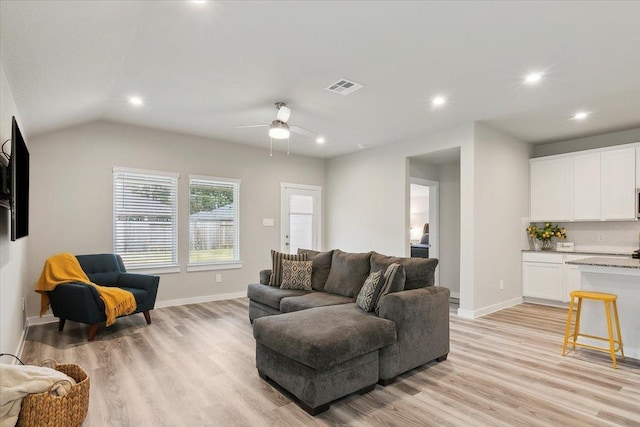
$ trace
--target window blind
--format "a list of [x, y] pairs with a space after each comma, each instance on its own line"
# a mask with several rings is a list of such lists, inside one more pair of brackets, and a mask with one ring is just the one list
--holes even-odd
[[240, 181], [221, 178], [197, 177], [190, 177], [189, 259], [189, 264], [208, 264], [240, 262], [239, 244], [239, 197]]
[[177, 207], [178, 175], [169, 173], [154, 171], [139, 171], [115, 167], [113, 172], [114, 216], [114, 252], [120, 255], [128, 268], [161, 267], [177, 265]]

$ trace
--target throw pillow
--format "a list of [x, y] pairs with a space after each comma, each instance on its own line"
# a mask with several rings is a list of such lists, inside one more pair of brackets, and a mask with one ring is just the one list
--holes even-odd
[[375, 271], [379, 269], [385, 270], [391, 263], [399, 263], [404, 267], [406, 275], [406, 280], [402, 289], [397, 289], [397, 291], [414, 289], [426, 287], [434, 285], [434, 280], [435, 270], [438, 264], [438, 259], [430, 258], [410, 258], [392, 257], [373, 252], [371, 259], [371, 271]]
[[282, 262], [282, 279], [280, 289], [312, 290], [312, 284], [311, 280], [312, 272], [312, 261], [294, 261], [283, 259]]
[[272, 272], [269, 283], [270, 286], [280, 287], [282, 279], [282, 260], [303, 261], [307, 261], [307, 254], [287, 254], [271, 250], [272, 262]]
[[333, 253], [330, 270], [324, 289], [327, 292], [352, 298], [356, 298], [366, 279], [370, 273], [370, 260], [371, 252], [367, 253], [350, 253], [344, 252], [336, 248]]
[[319, 252], [314, 250], [304, 249], [298, 249], [298, 254], [307, 253], [307, 260], [311, 260], [313, 262], [312, 275], [312, 289], [321, 291], [324, 290], [325, 284], [330, 272], [333, 253], [334, 251], [332, 250], [324, 252]]
[[393, 292], [393, 288], [398, 276], [403, 276], [405, 275], [403, 266], [398, 263], [392, 263], [386, 270], [384, 274], [384, 285], [382, 286], [377, 298], [374, 304], [376, 316], [379, 314], [380, 307], [382, 299], [388, 294]]
[[366, 280], [357, 297], [356, 303], [360, 308], [366, 312], [370, 312], [374, 310], [376, 300], [381, 289], [385, 282], [384, 276], [382, 270], [371, 273]]

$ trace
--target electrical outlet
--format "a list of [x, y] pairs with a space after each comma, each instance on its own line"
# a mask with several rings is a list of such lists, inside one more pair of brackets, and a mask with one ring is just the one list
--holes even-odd
[[222, 275], [220, 274], [216, 274], [215, 280], [216, 278], [216, 283], [218, 283], [222, 282]]
[[501, 279], [499, 284], [499, 288], [500, 290], [504, 290], [504, 280]]
[[603, 236], [601, 232], [598, 232], [597, 235], [597, 240], [598, 242], [602, 242], [603, 240]]

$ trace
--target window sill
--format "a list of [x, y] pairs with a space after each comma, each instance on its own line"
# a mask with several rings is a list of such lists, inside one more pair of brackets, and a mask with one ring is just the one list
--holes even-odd
[[127, 272], [131, 273], [144, 274], [165, 274], [180, 273], [181, 269], [179, 265], [172, 265], [170, 266], [146, 267], [136, 267], [128, 268]]
[[239, 262], [230, 262], [228, 263], [202, 264], [191, 264], [187, 265], [187, 272], [206, 271], [220, 270], [224, 270], [241, 269], [243, 265]]

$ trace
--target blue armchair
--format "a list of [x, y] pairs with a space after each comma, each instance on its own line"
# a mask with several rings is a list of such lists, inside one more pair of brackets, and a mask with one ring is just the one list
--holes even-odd
[[[95, 255], [80, 255], [76, 256], [83, 270], [92, 282], [99, 285], [119, 287], [132, 293], [136, 301], [137, 309], [133, 314], [143, 312], [147, 324], [151, 324], [150, 311], [154, 308], [160, 277], [148, 275], [127, 273], [121, 257], [114, 254], [97, 254]], [[59, 331], [63, 330], [66, 320], [84, 323], [90, 325], [88, 340], [93, 342], [100, 324], [106, 322], [105, 306], [96, 289], [92, 286], [80, 283], [67, 283], [59, 285], [52, 291], [48, 292], [50, 303], [54, 316], [59, 318]]]

